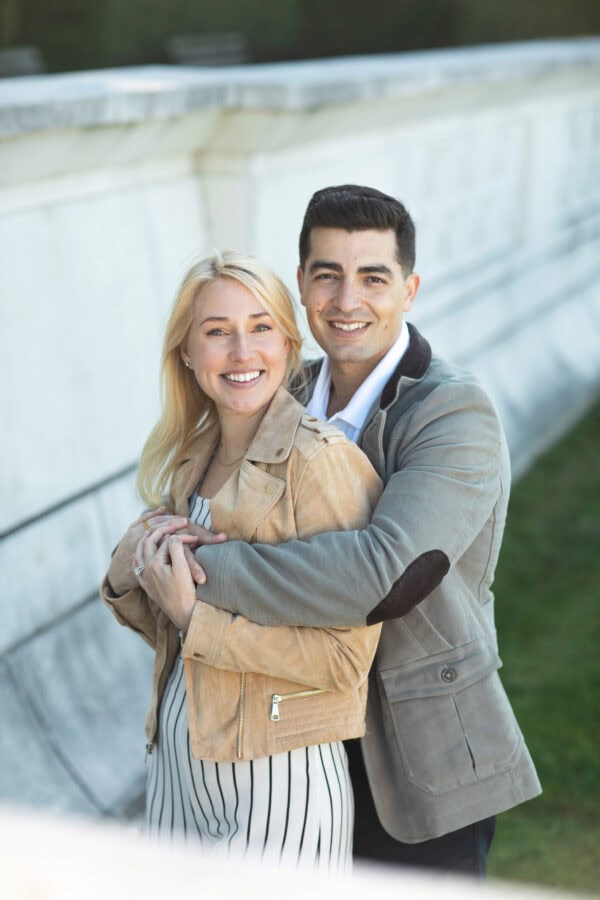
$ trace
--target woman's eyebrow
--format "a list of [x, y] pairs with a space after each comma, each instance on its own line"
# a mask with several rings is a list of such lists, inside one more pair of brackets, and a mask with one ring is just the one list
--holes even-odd
[[[210, 322], [225, 322], [229, 321], [229, 317], [225, 316], [210, 316], [202, 320], [199, 324], [203, 325]], [[254, 313], [248, 316], [249, 319], [256, 319], [266, 317], [270, 317], [270, 313], [266, 311]]]

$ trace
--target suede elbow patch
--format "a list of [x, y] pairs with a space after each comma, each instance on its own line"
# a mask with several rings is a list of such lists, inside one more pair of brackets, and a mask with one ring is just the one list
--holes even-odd
[[404, 616], [430, 594], [441, 582], [450, 568], [449, 558], [442, 551], [432, 550], [422, 554], [411, 563], [400, 577], [393, 585], [388, 595], [379, 602], [368, 615], [366, 620], [367, 626]]

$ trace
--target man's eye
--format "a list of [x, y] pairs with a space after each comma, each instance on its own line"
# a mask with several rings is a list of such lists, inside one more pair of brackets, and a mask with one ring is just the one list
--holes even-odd
[[324, 272], [320, 273], [315, 276], [315, 280], [329, 280], [335, 278], [335, 274], [330, 272]]

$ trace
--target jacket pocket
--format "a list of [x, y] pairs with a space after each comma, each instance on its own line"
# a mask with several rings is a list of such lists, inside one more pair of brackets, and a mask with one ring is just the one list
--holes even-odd
[[280, 704], [297, 700], [302, 700], [318, 696], [327, 692], [322, 689], [313, 689], [311, 688], [284, 694], [272, 694], [271, 701], [271, 708], [269, 718], [272, 721], [280, 722]]
[[486, 639], [480, 639], [421, 661], [379, 672], [383, 712], [389, 739], [396, 744], [410, 782], [431, 795], [441, 794], [476, 783], [510, 768], [520, 749], [522, 738], [513, 713], [497, 673], [501, 663], [495, 651]]

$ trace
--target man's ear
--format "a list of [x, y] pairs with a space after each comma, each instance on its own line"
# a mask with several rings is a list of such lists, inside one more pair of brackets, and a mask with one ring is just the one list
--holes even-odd
[[300, 264], [297, 269], [297, 281], [298, 287], [300, 294], [300, 298], [303, 305], [305, 305], [302, 297], [303, 281], [304, 275], [303, 270]]
[[403, 303], [403, 311], [406, 312], [411, 308], [420, 286], [420, 278], [416, 273], [411, 273], [407, 278], [405, 282], [405, 287]]

